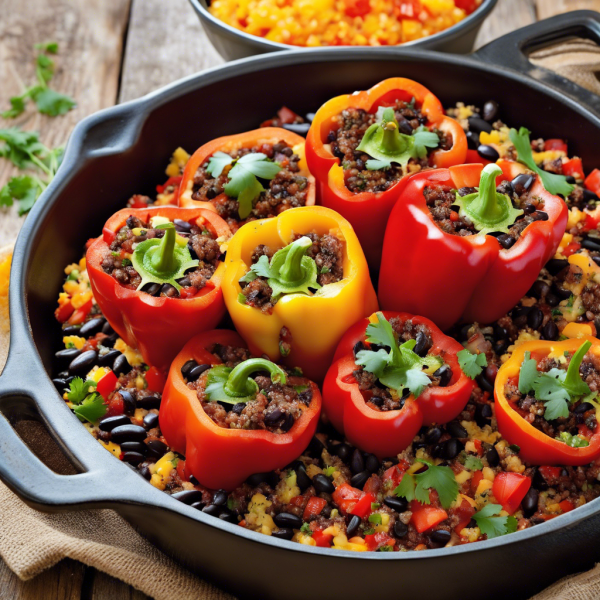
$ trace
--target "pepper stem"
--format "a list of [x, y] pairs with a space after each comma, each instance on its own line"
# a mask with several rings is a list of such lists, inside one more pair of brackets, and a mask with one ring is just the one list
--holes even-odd
[[309, 237], [303, 236], [288, 246], [287, 254], [284, 263], [279, 272], [278, 279], [285, 284], [290, 284], [298, 282], [305, 278], [306, 274], [302, 264], [302, 260], [308, 250], [312, 246], [312, 242]]
[[153, 252], [150, 261], [153, 268], [156, 272], [170, 272], [178, 269], [178, 262], [175, 256], [174, 249], [176, 241], [176, 231], [173, 223], [163, 225], [162, 229], [166, 230], [160, 244]]
[[258, 358], [254, 358], [245, 361], [236, 366], [231, 372], [223, 389], [226, 395], [232, 397], [239, 398], [251, 396], [257, 394], [258, 387], [255, 381], [249, 378], [251, 374], [262, 371], [266, 371], [270, 373], [272, 382], [285, 384], [287, 379], [284, 371], [274, 363], [266, 359]]

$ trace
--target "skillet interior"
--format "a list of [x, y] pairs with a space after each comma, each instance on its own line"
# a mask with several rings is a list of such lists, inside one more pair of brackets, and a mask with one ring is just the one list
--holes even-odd
[[[253, 128], [284, 104], [301, 113], [313, 110], [333, 95], [366, 88], [387, 77], [400, 75], [416, 79], [432, 89], [447, 106], [457, 101], [481, 104], [492, 97], [501, 104], [501, 115], [507, 123], [526, 126], [544, 137], [568, 137], [572, 151], [582, 157], [585, 165], [600, 165], [600, 148], [591, 142], [600, 130], [598, 119], [559, 94], [547, 92], [523, 77], [466, 59], [425, 52], [398, 51], [370, 53], [367, 59], [360, 51], [320, 51], [307, 56], [298, 51], [241, 62], [186, 80], [144, 100], [113, 109], [85, 121], [73, 136], [61, 173], [27, 221], [17, 249], [12, 281], [21, 280], [24, 289], [11, 289], [11, 303], [19, 305], [25, 292], [33, 340], [48, 373], [58, 334], [53, 319], [56, 295], [62, 282], [64, 265], [79, 258], [83, 244], [132, 193], [152, 192], [152, 185], [164, 179], [164, 167], [173, 149], [180, 145], [190, 151], [212, 138]], [[45, 415], [74, 454], [91, 455], [122, 481], [120, 493], [115, 492], [116, 508], [148, 537], [191, 566], [208, 573], [237, 593], [260, 598], [300, 598], [309, 593], [319, 598], [349, 598], [372, 592], [374, 584], [382, 594], [447, 598], [488, 596], [501, 597], [518, 583], [523, 598], [566, 573], [585, 568], [600, 557], [593, 538], [600, 532], [600, 515], [596, 515], [598, 501], [545, 525], [467, 550], [458, 548], [392, 557], [383, 555], [342, 558], [343, 553], [299, 552], [300, 548], [270, 539], [258, 545], [251, 534], [229, 535], [234, 526], [213, 527], [187, 507], [171, 507], [175, 501], [162, 497], [97, 445], [71, 415], [68, 428], [74, 435], [68, 440], [59, 421], [69, 414], [59, 396], [41, 398], [33, 396], [43, 411], [56, 406], [57, 415]], [[101, 480], [86, 501], [95, 505], [110, 506], [110, 491], [118, 489], [114, 481], [106, 483], [108, 491], [100, 492]], [[24, 336], [25, 308], [18, 305], [11, 316], [19, 337]], [[585, 516], [591, 516], [585, 523], [577, 523]], [[553, 530], [552, 537], [540, 535]], [[158, 508], [164, 504], [172, 510]]]

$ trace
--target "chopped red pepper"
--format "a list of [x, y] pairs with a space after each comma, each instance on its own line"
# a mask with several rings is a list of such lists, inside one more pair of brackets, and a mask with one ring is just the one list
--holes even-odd
[[68, 322], [71, 325], [75, 325], [82, 324], [85, 320], [92, 308], [93, 304], [92, 298], [82, 306], [73, 312], [71, 316], [69, 317]]
[[344, 10], [345, 14], [352, 18], [364, 16], [366, 14], [370, 11], [370, 4], [369, 0], [345, 0], [344, 3], [345, 7]]
[[493, 494], [497, 500], [509, 514], [513, 514], [518, 508], [529, 489], [531, 485], [531, 479], [518, 473], [506, 472], [501, 472], [494, 479], [492, 490]]
[[480, 482], [483, 478], [483, 474], [481, 470], [475, 472], [470, 480], [470, 486], [472, 493], [475, 493]]
[[441, 508], [431, 505], [425, 505], [413, 499], [410, 504], [410, 509], [412, 512], [411, 521], [419, 533], [422, 533], [436, 526], [449, 517], [448, 516], [447, 512]]
[[559, 503], [559, 505], [563, 513], [569, 512], [575, 508], [574, 504], [570, 501], [568, 500], [564, 500]]
[[55, 317], [59, 322], [63, 323], [67, 321], [71, 316], [75, 310], [70, 301], [68, 301], [58, 307], [55, 311]]
[[320, 514], [323, 509], [327, 504], [327, 501], [324, 499], [319, 497], [313, 496], [308, 501], [304, 510], [303, 519], [306, 521], [312, 516]]
[[114, 395], [110, 400], [107, 407], [106, 416], [117, 416], [123, 414], [124, 410], [124, 404], [123, 400], [120, 395]]
[[333, 500], [339, 508], [340, 512], [345, 515], [351, 512], [363, 494], [362, 491], [345, 483], [337, 487], [332, 496]]
[[600, 169], [596, 169], [592, 170], [590, 174], [586, 177], [584, 183], [585, 187], [593, 192], [598, 195], [600, 192]]
[[544, 143], [544, 151], [561, 151], [567, 154], [567, 144], [561, 139], [547, 139]]
[[179, 476], [182, 480], [183, 481], [188, 481], [189, 477], [186, 472], [185, 467], [186, 469], [186, 461], [180, 459], [177, 464], [176, 470]]
[[581, 179], [584, 177], [584, 173], [581, 158], [572, 158], [562, 163], [562, 171], [565, 176], [571, 176], [577, 179]]
[[396, 543], [395, 539], [384, 532], [379, 532], [372, 534], [367, 534], [364, 539], [368, 549], [371, 551], [375, 551], [382, 547], [387, 546], [394, 548]]
[[455, 527], [455, 532], [459, 534], [466, 527], [467, 527], [476, 511], [474, 507], [465, 499], [463, 499], [459, 507], [454, 510], [454, 514], [459, 518], [459, 522]]
[[167, 378], [165, 373], [161, 370], [155, 367], [150, 367], [146, 373], [145, 378], [148, 385], [148, 389], [151, 391], [160, 393], [162, 394]]
[[369, 493], [364, 493], [355, 505], [349, 512], [352, 514], [356, 515], [363, 519], [367, 516], [372, 512], [371, 505], [376, 501], [376, 497]]
[[565, 258], [570, 256], [575, 253], [581, 248], [581, 244], [576, 242], [573, 242], [569, 244], [562, 250], [562, 253]]
[[318, 547], [331, 547], [331, 543], [334, 535], [329, 534], [325, 534], [322, 529], [319, 528], [312, 531], [312, 537]]
[[117, 385], [118, 381], [117, 377], [113, 371], [109, 371], [98, 381], [96, 391], [106, 400], [112, 391], [113, 392]]

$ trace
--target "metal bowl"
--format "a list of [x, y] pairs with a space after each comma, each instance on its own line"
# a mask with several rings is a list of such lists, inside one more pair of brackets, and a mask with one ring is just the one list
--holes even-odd
[[[304, 600], [306, 595], [331, 600], [369, 597], [375, 587], [381, 596], [455, 599], [498, 598], [525, 598], [566, 574], [591, 567], [600, 557], [600, 498], [541, 525], [500, 538], [451, 548], [405, 553], [355, 553], [312, 547], [262, 535], [211, 517], [160, 492], [97, 443], [67, 407], [48, 377], [60, 336], [53, 313], [64, 276], [63, 266], [78, 259], [85, 242], [131, 194], [149, 192], [162, 177], [172, 150], [180, 145], [192, 150], [211, 138], [253, 128], [285, 103], [301, 113], [313, 110], [333, 95], [366, 88], [387, 77], [400, 75], [416, 79], [434, 90], [447, 105], [460, 100], [480, 104], [493, 97], [500, 103], [503, 117], [512, 125], [525, 125], [545, 137], [569, 137], [570, 148], [589, 166], [600, 164], [600, 147], [594, 140], [600, 135], [599, 98], [555, 75], [529, 65], [519, 49], [573, 34], [598, 39], [599, 14], [583, 11], [537, 23], [489, 45], [472, 57], [461, 57], [418, 49], [324, 49], [312, 52], [288, 51], [239, 61], [191, 77], [141, 99], [100, 112], [82, 121], [74, 130], [58, 174], [31, 211], [18, 238], [12, 264], [10, 294], [11, 344], [8, 361], [0, 380], [0, 479], [32, 507], [51, 512], [113, 508], [156, 545], [192, 569], [241, 597]], [[37, 458], [13, 429], [14, 419], [36, 418], [43, 423], [79, 473], [58, 476]], [[510, 68], [515, 65], [557, 87], [551, 87]]]
[[[208, 9], [209, 0], [190, 0], [191, 4], [199, 18], [212, 44], [223, 58], [227, 60], [233, 60], [263, 53], [282, 50], [297, 49], [297, 46], [275, 42], [243, 32], [225, 23], [211, 14]], [[405, 43], [398, 47], [405, 48], [419, 48], [464, 54], [472, 51], [477, 34], [484, 20], [494, 7], [498, 0], [483, 0], [480, 6], [471, 14], [455, 25], [443, 31], [421, 39]], [[364, 47], [368, 51], [377, 49], [373, 47]], [[313, 48], [304, 48], [305, 51], [312, 52]]]

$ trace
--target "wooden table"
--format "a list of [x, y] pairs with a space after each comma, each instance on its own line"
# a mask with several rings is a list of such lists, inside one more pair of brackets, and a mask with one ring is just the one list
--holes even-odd
[[[138, 97], [180, 78], [219, 64], [223, 61], [211, 46], [187, 0], [0, 0], [0, 82], [0, 108], [8, 104], [8, 97], [21, 93], [21, 79], [28, 81], [33, 78], [33, 44], [56, 39], [61, 45], [53, 87], [77, 99], [78, 107], [64, 116], [52, 119], [30, 111], [10, 123], [0, 121], [0, 128], [18, 124], [27, 129], [37, 130], [45, 144], [55, 146], [65, 143], [72, 128], [80, 119], [102, 108]], [[148, 597], [129, 586], [94, 569], [68, 559], [29, 582], [21, 582], [0, 559], [0, 600], [18, 599], [35, 600], [141, 600]], [[516, 28], [559, 13], [583, 8], [600, 10], [600, 0], [499, 0], [498, 5], [483, 26], [477, 41], [478, 47]], [[14, 208], [0, 212], [0, 247], [15, 240], [22, 219]], [[0, 161], [0, 187], [15, 172], [7, 161]]]

